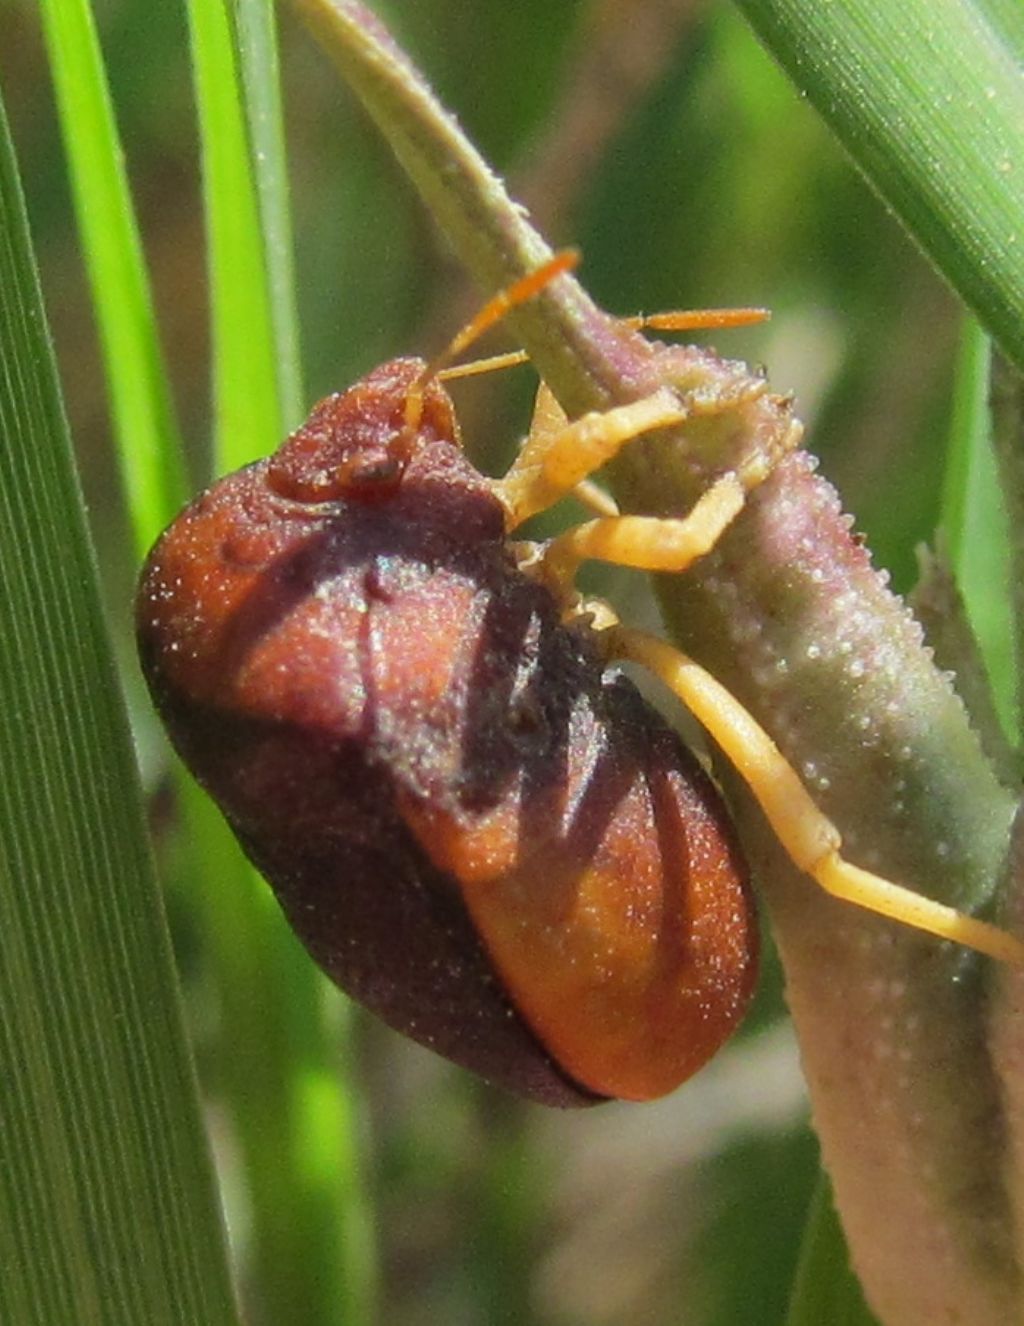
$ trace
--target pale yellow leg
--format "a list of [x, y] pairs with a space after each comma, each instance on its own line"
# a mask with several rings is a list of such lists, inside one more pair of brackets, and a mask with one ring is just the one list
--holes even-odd
[[829, 894], [914, 928], [966, 946], [997, 959], [1024, 966], [1024, 943], [997, 927], [963, 914], [955, 909], [894, 884], [845, 861], [839, 854], [841, 840], [837, 829], [816, 806], [798, 776], [765, 731], [728, 691], [701, 667], [662, 640], [616, 625], [609, 627], [610, 655], [636, 661], [652, 671], [677, 695], [712, 736], [747, 783], [786, 851], [799, 868], [809, 873]]
[[607, 491], [591, 480], [583, 480], [574, 486], [572, 492], [579, 502], [601, 517], [608, 518], [618, 517], [620, 513], [618, 505]]
[[517, 455], [515, 465], [530, 468], [540, 464], [553, 439], [563, 432], [568, 425], [568, 417], [550, 388], [545, 382], [540, 381], [536, 394], [529, 432]]
[[714, 483], [685, 517], [676, 519], [625, 515], [611, 516], [580, 524], [551, 540], [542, 557], [545, 572], [553, 579], [565, 585], [572, 583], [579, 564], [586, 560], [601, 560], [648, 571], [681, 572], [711, 549], [744, 505], [746, 488], [735, 474], [726, 474]]
[[[529, 433], [520, 450], [515, 468], [531, 468], [539, 465], [552, 440], [568, 427], [568, 418], [547, 383], [541, 382], [537, 390]], [[583, 479], [573, 487], [572, 494], [584, 505], [600, 516], [610, 517], [619, 515], [618, 506], [610, 494], [589, 479]]]
[[556, 433], [543, 431], [528, 438], [520, 454], [504, 478], [494, 482], [494, 491], [509, 512], [509, 528], [513, 529], [530, 516], [551, 506], [612, 458], [631, 440], [647, 432], [684, 422], [689, 414], [672, 392], [663, 388], [649, 397], [601, 412], [593, 412], [565, 425]]
[[[529, 433], [521, 447], [513, 469], [531, 469], [540, 465], [553, 440], [569, 426], [567, 416], [549, 387], [542, 380], [537, 389]], [[589, 479], [583, 479], [572, 488], [573, 495], [583, 504], [600, 516], [609, 517], [619, 515], [618, 506], [610, 494]]]

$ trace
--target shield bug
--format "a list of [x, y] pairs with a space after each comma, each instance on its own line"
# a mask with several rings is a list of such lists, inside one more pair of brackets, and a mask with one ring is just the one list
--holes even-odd
[[[838, 855], [839, 837], [766, 734], [718, 683], [665, 642], [622, 627], [607, 604], [581, 602], [573, 586], [577, 564], [593, 557], [653, 570], [681, 570], [711, 546], [770, 467], [763, 460], [720, 477], [683, 520], [624, 516], [587, 486], [588, 477], [637, 435], [687, 419], [685, 396], [669, 390], [569, 423], [546, 396], [520, 455], [502, 480], [485, 479], [467, 460], [439, 365], [398, 358], [320, 403], [275, 454], [217, 482], [182, 513], [157, 543], [142, 574], [136, 617], [143, 670], [176, 749], [215, 800], [313, 956], [338, 984], [398, 1029], [491, 1079], [548, 1104], [581, 1104], [606, 1096], [647, 1100], [673, 1089], [714, 1053], [742, 1017], [756, 978], [756, 923], [742, 860], [719, 794], [690, 751], [611, 661], [630, 658], [650, 668], [681, 696], [745, 776], [792, 858], [828, 889], [900, 920], [1014, 960], [1022, 950], [1008, 935], [853, 868]], [[600, 514], [541, 546], [509, 540], [523, 520], [575, 490]], [[445, 360], [571, 265], [563, 254], [491, 301], [446, 351]], [[781, 429], [780, 453], [800, 437], [797, 425]]]

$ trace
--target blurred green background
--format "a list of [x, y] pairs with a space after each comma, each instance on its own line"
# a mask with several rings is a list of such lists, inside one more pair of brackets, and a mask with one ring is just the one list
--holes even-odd
[[[38, 16], [30, 0], [0, 0], [0, 75], [18, 149], [69, 412], [150, 790], [188, 1008], [245, 1302], [253, 1326], [373, 1319], [399, 1326], [441, 1322], [573, 1326], [752, 1326], [783, 1321], [816, 1164], [794, 1046], [770, 955], [759, 1003], [740, 1036], [695, 1080], [664, 1102], [562, 1115], [508, 1100], [361, 1016], [346, 1022], [337, 1052], [352, 1085], [357, 1177], [365, 1195], [358, 1253], [378, 1300], [367, 1316], [272, 1315], [251, 1233], [252, 1184], [220, 1094], [233, 1044], [209, 961], [209, 938], [183, 871], [176, 799], [164, 777], [165, 756], [131, 666], [130, 601], [136, 568], [112, 453], [105, 390]], [[554, 241], [583, 248], [582, 280], [605, 307], [622, 312], [743, 303], [772, 308], [772, 322], [719, 338], [721, 352], [766, 365], [775, 388], [795, 391], [813, 448], [899, 589], [912, 585], [915, 544], [931, 538], [939, 506], [959, 316], [956, 304], [724, 0], [579, 0], [554, 6], [547, 0], [421, 0], [377, 5], [479, 145]], [[395, 354], [436, 351], [478, 301], [398, 169], [307, 33], [285, 15], [281, 35], [304, 371], [309, 402]], [[98, 0], [95, 9], [156, 296], [160, 328], [197, 488], [208, 474], [211, 421], [207, 293], [198, 151], [185, 14], [178, 4]], [[532, 386], [528, 370], [458, 388], [470, 452], [484, 469], [500, 470], [526, 425]], [[317, 1299], [304, 1277], [300, 1248], [293, 1272], [296, 1305]]]

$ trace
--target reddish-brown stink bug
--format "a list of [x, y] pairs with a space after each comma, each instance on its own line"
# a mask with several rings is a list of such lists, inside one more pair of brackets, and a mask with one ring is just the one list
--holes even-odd
[[[746, 778], [792, 858], [830, 891], [919, 927], [1018, 962], [1023, 949], [1010, 936], [852, 867], [838, 855], [839, 836], [757, 723], [708, 675], [664, 642], [622, 627], [606, 604], [581, 602], [572, 586], [578, 562], [595, 557], [653, 570], [681, 570], [714, 543], [771, 463], [722, 476], [683, 520], [622, 516], [586, 488], [588, 477], [637, 435], [686, 420], [687, 402], [670, 390], [568, 424], [549, 400], [505, 478], [488, 481], [468, 463], [438, 366], [399, 358], [319, 404], [276, 454], [218, 482], [185, 510], [158, 542], [144, 570], [137, 605], [142, 667], [177, 750], [217, 802], [313, 956], [342, 987], [399, 1029], [490, 1078], [547, 1103], [580, 1104], [604, 1096], [647, 1099], [670, 1091], [715, 1052], [741, 1018], [754, 984], [757, 933], [743, 865], [717, 791], [680, 739], [609, 663], [617, 657], [643, 662], [681, 696]], [[526, 518], [574, 489], [600, 508], [598, 517], [541, 546], [511, 543], [507, 535]], [[449, 356], [570, 265], [563, 255], [493, 300], [449, 349]]]

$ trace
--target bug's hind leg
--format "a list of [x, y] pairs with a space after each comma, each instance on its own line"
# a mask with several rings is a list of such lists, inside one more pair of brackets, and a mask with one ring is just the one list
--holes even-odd
[[1015, 965], [1024, 965], [1024, 943], [1001, 929], [879, 877], [848, 862], [840, 855], [841, 837], [836, 827], [815, 805], [800, 778], [765, 731], [737, 700], [699, 665], [662, 640], [611, 623], [607, 629], [608, 656], [636, 661], [654, 673], [678, 696], [719, 745], [746, 782], [790, 858], [829, 894], [943, 939], [950, 940]]

